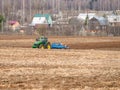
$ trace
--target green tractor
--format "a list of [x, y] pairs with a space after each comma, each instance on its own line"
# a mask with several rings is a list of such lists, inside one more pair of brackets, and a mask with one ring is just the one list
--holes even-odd
[[44, 36], [40, 36], [42, 37], [36, 39], [36, 41], [33, 45], [32, 48], [36, 48], [47, 49], [51, 49], [51, 45], [49, 41], [48, 43], [48, 39]]

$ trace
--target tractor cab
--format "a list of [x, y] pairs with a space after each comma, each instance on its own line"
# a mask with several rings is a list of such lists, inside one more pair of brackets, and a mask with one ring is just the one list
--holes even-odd
[[36, 41], [43, 42], [41, 43], [46, 43], [48, 40], [45, 36], [41, 36], [41, 37], [36, 39]]

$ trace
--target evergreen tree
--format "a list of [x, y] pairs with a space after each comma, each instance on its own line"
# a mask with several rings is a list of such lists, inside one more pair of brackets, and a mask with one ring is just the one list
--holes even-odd
[[89, 16], [87, 15], [85, 20], [84, 25], [87, 26], [88, 24]]
[[2, 23], [4, 20], [4, 18], [1, 14], [0, 17], [0, 31], [2, 27]]

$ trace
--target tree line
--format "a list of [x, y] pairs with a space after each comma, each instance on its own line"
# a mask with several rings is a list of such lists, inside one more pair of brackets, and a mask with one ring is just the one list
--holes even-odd
[[4, 15], [8, 20], [11, 19], [29, 20], [27, 19], [31, 20], [32, 16], [36, 13], [46, 13], [46, 12], [54, 14], [52, 13], [58, 13], [60, 11], [71, 11], [76, 10], [74, 11], [89, 10], [105, 11], [108, 10], [106, 11], [113, 10], [111, 11], [118, 10], [120, 9], [120, 0], [0, 0], [0, 13], [4, 14]]

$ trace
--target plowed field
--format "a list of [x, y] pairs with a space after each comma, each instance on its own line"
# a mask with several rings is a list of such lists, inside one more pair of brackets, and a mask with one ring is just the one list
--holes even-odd
[[120, 37], [49, 37], [49, 41], [52, 42], [61, 42], [64, 44], [68, 45], [71, 49], [61, 50], [45, 50], [35, 49], [31, 48], [31, 47], [35, 40], [36, 36], [12, 36], [0, 35], [0, 90], [120, 90]]

